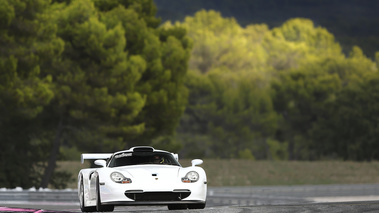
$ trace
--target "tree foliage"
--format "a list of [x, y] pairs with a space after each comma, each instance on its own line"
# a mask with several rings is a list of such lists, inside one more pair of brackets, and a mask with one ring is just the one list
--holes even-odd
[[[200, 11], [193, 17], [189, 17], [182, 23], [176, 23], [175, 26], [182, 26], [188, 30], [188, 35], [195, 41], [189, 65], [190, 70], [187, 77], [186, 85], [190, 92], [187, 109], [179, 128], [179, 140], [183, 141], [184, 147], [184, 155], [194, 153], [209, 156], [226, 158], [244, 156], [250, 152], [260, 158], [265, 158], [268, 152], [267, 139], [273, 135], [278, 117], [273, 108], [271, 98], [267, 95], [269, 74], [268, 75], [266, 61], [268, 55], [262, 46], [263, 38], [269, 31], [266, 25], [250, 26], [244, 30], [234, 19], [223, 19], [219, 13], [212, 11]], [[204, 145], [210, 148], [201, 153], [195, 150], [203, 149]], [[172, 23], [166, 23], [165, 27], [171, 27]]]
[[[323, 128], [324, 122], [334, 123], [329, 118], [335, 116], [342, 105], [339, 98], [347, 98], [351, 95], [342, 96], [351, 85], [364, 84], [367, 80], [366, 74], [377, 73], [377, 64], [365, 56], [359, 47], [354, 47], [348, 56], [344, 55], [340, 46], [332, 34], [322, 27], [314, 25], [311, 20], [299, 18], [289, 20], [280, 26], [270, 29], [265, 25], [249, 25], [243, 28], [232, 18], [223, 18], [220, 13], [205, 10], [197, 12], [193, 17], [188, 17], [181, 23], [177, 22], [174, 26], [183, 26], [188, 30], [188, 35], [194, 40], [194, 45], [186, 84], [190, 92], [189, 103], [178, 130], [178, 139], [184, 144], [185, 150], [182, 154], [229, 158], [229, 157], [248, 157], [249, 152], [258, 159], [303, 159], [312, 160], [333, 156], [337, 147], [327, 145], [319, 140], [321, 136], [328, 137]], [[372, 159], [370, 156], [358, 158], [351, 155], [344, 159]], [[341, 147], [349, 145], [341, 141]], [[174, 25], [165, 23], [166, 28]], [[339, 137], [337, 132], [333, 132], [335, 137]], [[344, 156], [338, 151], [338, 156]]]
[[[1, 1], [0, 6], [1, 14], [0, 37], [0, 126], [1, 170], [0, 181], [1, 185], [10, 187], [23, 186], [29, 187], [39, 181], [37, 168], [38, 170], [37, 162], [43, 160], [44, 155], [41, 153], [47, 145], [38, 139], [41, 129], [37, 128], [35, 119], [45, 108], [55, 96], [53, 89], [52, 76], [44, 74], [44, 70], [49, 69], [51, 65], [63, 50], [63, 41], [55, 35], [56, 25], [50, 22], [51, 16], [46, 12], [49, 6], [49, 1], [31, 1]], [[21, 174], [31, 174], [29, 176]]]
[[186, 157], [200, 157], [284, 160], [288, 159], [311, 160], [330, 158], [340, 158], [348, 160], [378, 160], [376, 137], [377, 133], [378, 52], [375, 61], [365, 56], [363, 51], [355, 45], [346, 56], [339, 44], [328, 30], [302, 18], [290, 19], [282, 25], [271, 29], [266, 24], [253, 24], [241, 27], [234, 18], [223, 18], [219, 12], [202, 10], [181, 22], [160, 24], [160, 20], [155, 17], [156, 8], [151, 0], [136, 1], [128, 0], [91, 0], [53, 1], [37, 0], [17, 1], [5, 0], [0, 2], [0, 138], [1, 157], [0, 184], [6, 187], [27, 187], [36, 186], [47, 187], [49, 183], [57, 187], [64, 187], [64, 179], [68, 175], [55, 172], [56, 160], [62, 158], [59, 150], [76, 150], [88, 152], [110, 152], [136, 145], [153, 145], [157, 148], [179, 151]]
[[241, 0], [237, 1], [223, 0], [178, 0], [174, 1], [170, 0], [154, 0], [157, 6], [157, 16], [161, 17], [163, 21], [172, 20], [170, 21], [184, 20], [187, 16], [191, 16], [201, 9], [220, 11], [226, 17], [233, 17], [240, 25], [244, 27], [253, 23], [264, 23], [271, 28], [280, 26], [291, 18], [302, 17], [311, 20], [317, 25], [325, 27], [334, 35], [341, 45], [344, 53], [348, 53], [353, 46], [359, 45], [370, 58], [375, 58], [375, 53], [379, 48], [379, 28], [377, 27], [379, 23], [379, 17], [377, 10], [379, 3], [376, 1], [368, 1], [346, 0], [342, 2], [340, 0], [318, 1], [313, 0], [291, 1], [263, 0]]
[[378, 93], [377, 89], [378, 73], [375, 63], [365, 57], [360, 49], [355, 47], [348, 58], [339, 64], [331, 66], [333, 73], [338, 69], [342, 82], [342, 88], [336, 94], [335, 101], [328, 103], [323, 112], [321, 117], [313, 127], [310, 132], [310, 136], [313, 140], [313, 147], [319, 151], [319, 155], [324, 156], [335, 156], [347, 160], [371, 160], [378, 159], [376, 148], [379, 143], [376, 138], [377, 130], [377, 114], [376, 110], [378, 106], [376, 97]]
[[[17, 150], [22, 153], [20, 158], [9, 158], [15, 162], [3, 166], [0, 182], [6, 186], [26, 186], [39, 184], [46, 188], [49, 182], [61, 185], [61, 180], [50, 181], [54, 176], [55, 163], [59, 156], [60, 145], [73, 146], [86, 152], [107, 152], [125, 148], [135, 145], [150, 145], [155, 138], [172, 136], [186, 103], [187, 91], [183, 84], [191, 46], [184, 29], [177, 27], [167, 30], [158, 27], [160, 20], [155, 17], [155, 6], [151, 0], [139, 1], [130, 1], [118, 0], [112, 1], [98, 0], [48, 1], [31, 0], [27, 1], [1, 1], [0, 8], [2, 16], [1, 23], [0, 88], [1, 128], [3, 132], [2, 146], [5, 153], [13, 153]], [[31, 170], [39, 165], [45, 171], [42, 177], [40, 172], [29, 172], [36, 177], [33, 181], [20, 180], [11, 175], [21, 176], [19, 172], [13, 173], [8, 170], [23, 162], [31, 162], [22, 167]], [[165, 141], [156, 139], [155, 144], [165, 146]], [[1, 155], [3, 162], [9, 162], [8, 155]], [[177, 150], [178, 144], [171, 144]], [[32, 161], [27, 160], [33, 157]]]

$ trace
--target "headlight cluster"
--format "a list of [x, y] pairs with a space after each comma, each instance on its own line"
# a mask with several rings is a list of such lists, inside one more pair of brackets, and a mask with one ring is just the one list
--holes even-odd
[[187, 183], [192, 183], [198, 181], [199, 177], [199, 174], [197, 172], [193, 171], [189, 172], [188, 172], [184, 178], [182, 178], [182, 182]]
[[123, 184], [128, 183], [132, 183], [132, 180], [129, 178], [124, 177], [121, 173], [117, 172], [112, 172], [114, 173], [111, 173], [110, 177], [114, 182]]

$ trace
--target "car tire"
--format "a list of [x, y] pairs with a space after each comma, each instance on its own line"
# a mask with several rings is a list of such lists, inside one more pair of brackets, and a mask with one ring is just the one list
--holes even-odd
[[206, 205], [206, 203], [201, 203], [203, 204], [188, 204], [188, 208], [191, 209], [204, 209]]
[[187, 209], [187, 205], [185, 204], [170, 204], [169, 206], [168, 204], [168, 209], [171, 210], [182, 210]]
[[97, 210], [95, 206], [85, 207], [84, 202], [84, 190], [83, 179], [81, 176], [79, 191], [79, 200], [80, 208], [82, 212], [95, 212]]
[[114, 210], [114, 206], [112, 205], [102, 205], [101, 202], [100, 196], [100, 192], [99, 177], [97, 177], [96, 186], [96, 210], [99, 212], [113, 212]]

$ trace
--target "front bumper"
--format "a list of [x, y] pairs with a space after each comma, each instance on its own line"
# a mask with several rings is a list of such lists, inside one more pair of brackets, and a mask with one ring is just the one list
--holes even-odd
[[129, 190], [125, 192], [125, 196], [134, 201], [181, 201], [186, 198], [190, 196], [191, 192], [190, 190], [174, 190], [171, 192], [164, 192], [166, 191], [160, 192], [145, 192], [141, 190]]
[[101, 203], [105, 205], [156, 205], [179, 204], [200, 204], [206, 202], [207, 186], [206, 182], [200, 182], [196, 183], [183, 183], [169, 187], [147, 187], [137, 186], [132, 184], [128, 184], [122, 185], [110, 183], [110, 184], [101, 185], [100, 188]]

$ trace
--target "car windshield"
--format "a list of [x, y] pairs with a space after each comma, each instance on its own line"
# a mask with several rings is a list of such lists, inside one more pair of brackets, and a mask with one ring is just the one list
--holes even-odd
[[110, 160], [109, 167], [114, 167], [127, 166], [134, 165], [149, 164], [170, 165], [180, 166], [180, 165], [175, 159], [172, 154], [163, 152], [122, 152], [124, 153], [119, 153], [113, 156]]

